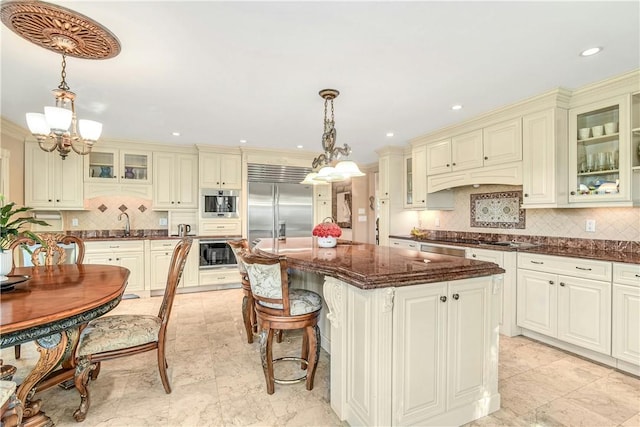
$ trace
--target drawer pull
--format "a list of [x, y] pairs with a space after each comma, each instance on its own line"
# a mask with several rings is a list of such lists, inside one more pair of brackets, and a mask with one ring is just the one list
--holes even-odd
[[636, 277], [640, 278], [640, 275], [639, 274], [635, 274], [635, 278]]
[[540, 265], [544, 264], [544, 262], [536, 261], [532, 261], [534, 260], [530, 261], [531, 263]]
[[555, 284], [553, 283], [555, 282], [551, 280], [550, 279], [548, 283], [551, 285]]
[[458, 296], [460, 295], [456, 293], [452, 295], [452, 297], [454, 300], [458, 300], [460, 296]]
[[223, 226], [216, 226], [217, 229], [222, 229], [225, 227]]
[[445, 296], [440, 296], [440, 300], [441, 302], [445, 302], [447, 301], [447, 297]]
[[560, 282], [560, 286], [563, 287], [566, 285], [564, 282]]
[[121, 246], [117, 245], [115, 246], [109, 246], [109, 248], [118, 248]]
[[581, 270], [588, 271], [592, 271], [592, 269], [590, 268], [586, 268], [577, 266], [574, 268]]

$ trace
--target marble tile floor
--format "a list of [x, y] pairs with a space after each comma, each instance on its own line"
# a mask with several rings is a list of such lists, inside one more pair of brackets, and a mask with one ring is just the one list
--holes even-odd
[[[266, 394], [257, 341], [247, 345], [240, 310], [242, 292], [238, 289], [177, 295], [169, 327], [168, 360], [173, 392], [165, 395], [157, 370], [155, 351], [119, 360], [103, 362], [98, 380], [90, 383], [92, 403], [87, 419], [81, 424], [74, 421], [72, 415], [80, 400], [75, 389], [66, 391], [57, 387], [40, 393], [46, 412], [58, 426], [186, 426], [343, 426], [329, 404], [329, 356], [322, 350], [313, 391], [307, 391], [302, 383], [291, 385], [277, 385], [273, 395]], [[467, 426], [640, 426], [640, 379], [588, 361], [524, 337], [500, 338], [500, 390], [503, 408], [493, 414], [473, 422]], [[18, 361], [13, 360], [13, 348], [3, 349], [0, 354], [4, 362], [18, 366], [17, 380], [21, 379], [39, 356], [33, 344], [25, 344], [22, 349], [23, 357]], [[162, 299], [156, 297], [123, 301], [113, 312], [155, 313]], [[299, 353], [300, 335], [294, 333], [285, 336], [285, 343], [275, 345], [274, 357]], [[277, 371], [276, 375], [297, 375], [293, 372]]]

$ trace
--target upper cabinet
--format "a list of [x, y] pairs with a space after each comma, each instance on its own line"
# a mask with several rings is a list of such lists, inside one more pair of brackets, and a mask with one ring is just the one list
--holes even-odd
[[194, 154], [155, 152], [153, 156], [154, 167], [153, 174], [153, 203], [152, 207], [155, 209], [196, 209], [198, 206], [198, 156]]
[[525, 115], [522, 119], [523, 163], [523, 208], [545, 208], [565, 206], [567, 202], [567, 175], [566, 171], [567, 155], [566, 143], [567, 137], [567, 109], [551, 108], [546, 110]]
[[408, 209], [413, 208], [413, 171], [412, 158], [411, 154], [407, 154], [404, 158], [404, 176], [403, 187], [404, 201], [403, 199], [404, 208]]
[[[428, 146], [424, 144], [413, 145], [410, 159], [405, 156], [404, 166], [405, 170], [404, 176], [405, 176], [404, 209], [419, 209], [448, 210], [453, 209], [454, 202], [452, 192], [445, 190], [427, 194], [427, 176]], [[408, 189], [412, 190], [409, 193]]]
[[427, 175], [434, 175], [442, 173], [460, 171], [518, 161], [522, 160], [522, 140], [521, 119], [517, 118], [463, 134], [454, 136], [445, 140], [435, 141], [427, 144]]
[[242, 190], [242, 163], [240, 154], [217, 153], [201, 151], [199, 154], [200, 176], [199, 183], [202, 188]]
[[587, 206], [598, 206], [605, 202], [607, 206], [614, 202], [631, 202], [631, 176], [632, 158], [636, 154], [631, 152], [630, 135], [629, 110], [631, 94], [620, 96], [574, 108], [569, 110], [569, 203]]
[[111, 183], [115, 182], [141, 184], [150, 184], [152, 175], [152, 156], [150, 151], [142, 151], [113, 149], [101, 147], [99, 148], [94, 148], [91, 153], [85, 156], [84, 179], [87, 182], [102, 183]]
[[37, 143], [25, 142], [25, 205], [38, 209], [42, 208], [63, 210], [67, 209], [83, 209], [83, 157], [72, 152], [64, 160], [55, 152], [44, 152]]

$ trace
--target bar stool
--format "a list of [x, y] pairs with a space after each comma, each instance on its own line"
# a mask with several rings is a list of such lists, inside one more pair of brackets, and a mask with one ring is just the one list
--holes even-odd
[[[258, 326], [260, 331], [259, 339], [260, 343], [262, 364], [266, 382], [268, 394], [274, 394], [274, 383], [283, 384], [289, 384], [306, 380], [306, 390], [312, 390], [320, 349], [319, 343], [320, 337], [319, 329], [317, 324], [322, 306], [322, 297], [316, 293], [308, 290], [289, 288], [286, 257], [265, 257], [240, 251], [239, 255], [246, 268], [249, 279], [254, 300]], [[276, 330], [294, 330], [303, 329], [302, 349], [300, 358], [286, 357], [274, 360], [272, 352], [273, 338]], [[274, 378], [273, 362], [292, 360], [301, 362], [302, 369], [306, 369], [306, 375], [296, 379], [290, 380]]]
[[233, 251], [237, 261], [239, 271], [241, 278], [241, 282], [244, 295], [242, 303], [242, 309], [243, 319], [247, 336], [247, 341], [249, 344], [253, 343], [253, 335], [257, 333], [257, 327], [253, 295], [252, 297], [251, 287], [245, 266], [239, 257], [240, 252], [245, 251], [250, 253], [250, 248], [247, 239], [241, 239], [239, 240], [229, 240], [227, 242]]

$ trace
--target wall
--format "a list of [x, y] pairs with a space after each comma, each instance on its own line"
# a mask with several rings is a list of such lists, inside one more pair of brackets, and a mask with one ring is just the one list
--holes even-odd
[[[526, 209], [526, 224], [525, 229], [503, 229], [470, 227], [470, 194], [521, 190], [521, 186], [508, 186], [486, 185], [478, 188], [464, 187], [454, 189], [455, 197], [455, 211], [420, 211], [418, 217], [418, 223], [414, 225], [420, 228], [440, 230], [495, 233], [501, 234], [536, 235], [556, 237], [568, 237], [594, 239], [640, 241], [640, 208], [576, 208], [554, 209]], [[585, 232], [585, 223], [586, 219], [594, 219], [596, 223], [596, 233]], [[436, 217], [440, 219], [440, 227], [435, 226]], [[408, 227], [407, 234], [412, 228]]]

